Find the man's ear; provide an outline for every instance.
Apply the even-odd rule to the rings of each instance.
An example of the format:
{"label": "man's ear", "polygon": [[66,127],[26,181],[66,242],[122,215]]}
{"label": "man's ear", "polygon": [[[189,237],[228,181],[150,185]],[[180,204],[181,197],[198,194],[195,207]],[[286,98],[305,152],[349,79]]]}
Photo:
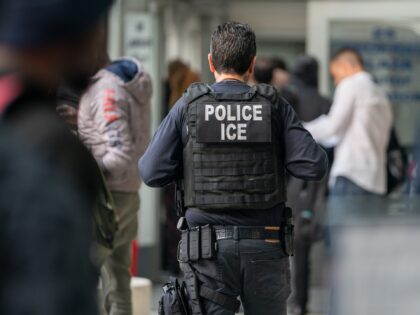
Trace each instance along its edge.
{"label": "man's ear", "polygon": [[209,68],[212,73],[215,73],[216,71],[215,66],[214,66],[211,53],[210,54],[209,52],[208,57]]}
{"label": "man's ear", "polygon": [[249,68],[248,69],[248,75],[251,76],[253,74],[256,63],[256,61],[257,57],[255,55],[251,63]]}

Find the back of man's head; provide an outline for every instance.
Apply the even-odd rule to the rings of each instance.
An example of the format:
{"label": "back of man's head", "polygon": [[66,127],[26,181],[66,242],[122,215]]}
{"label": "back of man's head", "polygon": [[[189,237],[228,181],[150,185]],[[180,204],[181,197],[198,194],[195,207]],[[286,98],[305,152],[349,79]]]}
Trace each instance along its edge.
{"label": "back of man's head", "polygon": [[331,63],[338,61],[342,62],[346,62],[351,65],[351,66],[356,67],[364,68],[364,62],[362,57],[360,53],[355,49],[351,47],[343,47],[334,53],[331,59]]}
{"label": "back of man's head", "polygon": [[330,64],[330,71],[336,85],[340,83],[344,79],[364,71],[364,64],[363,59],[359,52],[353,48],[349,47],[344,47],[340,49],[332,56]]}
{"label": "back of man's head", "polygon": [[216,30],[213,32],[211,40],[211,55],[214,67],[218,73],[225,73],[243,75],[250,67],[256,54],[256,36],[250,25],[236,22],[227,22],[218,26]]}
{"label": "back of man's head", "polygon": [[256,61],[256,62],[254,70],[254,78],[257,83],[260,83],[271,84],[273,77],[273,71],[274,69],[273,64],[271,60],[267,58],[263,58],[258,57]]}

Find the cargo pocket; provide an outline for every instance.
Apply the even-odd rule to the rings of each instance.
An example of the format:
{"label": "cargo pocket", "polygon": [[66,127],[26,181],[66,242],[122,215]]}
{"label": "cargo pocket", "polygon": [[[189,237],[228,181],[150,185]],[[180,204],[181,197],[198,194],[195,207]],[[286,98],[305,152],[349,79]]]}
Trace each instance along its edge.
{"label": "cargo pocket", "polygon": [[289,258],[282,258],[278,259],[258,260],[252,260],[251,263],[253,275],[253,280],[254,296],[259,298],[268,299],[286,299],[289,295],[291,291],[290,286],[291,276],[290,271]]}

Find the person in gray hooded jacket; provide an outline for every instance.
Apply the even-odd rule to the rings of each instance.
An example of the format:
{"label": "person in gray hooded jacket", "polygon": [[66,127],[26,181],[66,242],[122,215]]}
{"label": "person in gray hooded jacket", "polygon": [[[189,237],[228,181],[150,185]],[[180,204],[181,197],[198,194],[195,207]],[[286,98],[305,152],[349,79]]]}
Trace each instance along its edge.
{"label": "person in gray hooded jacket", "polygon": [[140,185],[140,180],[137,168],[137,162],[144,152],[149,141],[150,119],[150,105],[152,89],[150,76],[135,58],[122,58],[111,63],[101,70],[93,77],[91,85],[80,101],[78,120],[78,129],[80,138],[93,154],[105,175],[107,184],[111,191],[119,221],[119,229],[115,237],[113,253],[104,261],[101,274],[106,312],[111,315],[128,315],[132,314],[130,283],[131,277],[129,270],[131,262],[131,243],[137,233],[137,214],[140,204],[138,192]]}

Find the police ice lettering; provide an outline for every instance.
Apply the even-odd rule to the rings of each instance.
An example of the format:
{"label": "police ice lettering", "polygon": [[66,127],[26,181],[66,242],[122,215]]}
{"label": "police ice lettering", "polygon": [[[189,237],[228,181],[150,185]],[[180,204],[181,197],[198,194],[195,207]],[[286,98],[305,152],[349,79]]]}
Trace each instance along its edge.
{"label": "police ice lettering", "polygon": [[[209,122],[212,116],[218,121],[224,122],[220,124],[220,140],[224,141],[227,140],[238,140],[247,141],[247,123],[239,123],[242,121],[263,121],[262,112],[262,104],[242,105],[225,105],[221,104],[217,105],[211,104],[205,104],[205,121]],[[225,121],[229,122],[231,123],[226,123]]]}
{"label": "police ice lettering", "polygon": [[196,130],[196,139],[198,143],[264,143],[271,142],[271,104],[262,102],[225,102],[209,102],[197,103],[192,111],[197,115]]}

